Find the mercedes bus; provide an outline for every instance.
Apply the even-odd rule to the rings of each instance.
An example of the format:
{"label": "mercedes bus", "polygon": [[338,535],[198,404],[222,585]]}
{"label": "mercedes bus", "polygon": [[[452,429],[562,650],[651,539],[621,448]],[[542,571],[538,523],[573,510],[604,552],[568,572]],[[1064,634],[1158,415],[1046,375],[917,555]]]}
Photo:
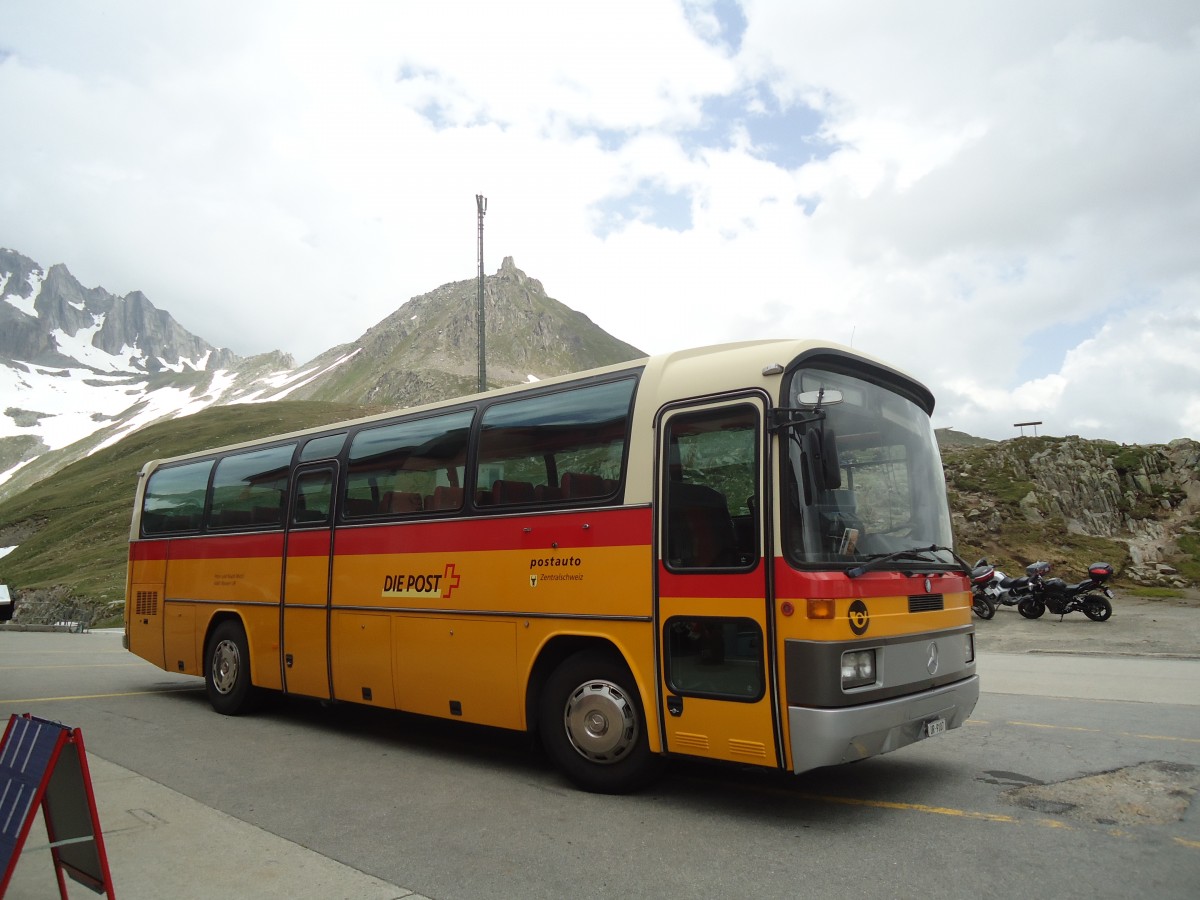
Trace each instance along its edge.
{"label": "mercedes bus", "polygon": [[139,473],[130,538],[125,624],[128,649],[165,670],[203,677],[212,707],[229,716],[245,712],[270,691],[535,732],[564,776],[586,790],[623,793],[647,784],[667,757],[694,757],[801,772],[882,754],[961,726],[979,698],[968,567],[955,555],[930,390],[897,369],[845,346],[775,339],[674,352],[572,375],[147,463]]}

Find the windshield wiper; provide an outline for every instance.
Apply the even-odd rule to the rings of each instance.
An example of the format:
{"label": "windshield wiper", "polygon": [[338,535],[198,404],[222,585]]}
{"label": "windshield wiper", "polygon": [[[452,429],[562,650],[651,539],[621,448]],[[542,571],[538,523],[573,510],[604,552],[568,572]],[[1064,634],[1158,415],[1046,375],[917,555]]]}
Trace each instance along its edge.
{"label": "windshield wiper", "polygon": [[872,557],[865,563],[848,570],[847,575],[851,578],[856,578],[891,561],[898,559],[906,559],[925,562],[930,561],[922,558],[922,554],[931,554],[938,551],[945,551],[950,553],[963,568],[965,572],[969,574],[971,567],[950,548],[933,544],[928,546],[910,548]]}

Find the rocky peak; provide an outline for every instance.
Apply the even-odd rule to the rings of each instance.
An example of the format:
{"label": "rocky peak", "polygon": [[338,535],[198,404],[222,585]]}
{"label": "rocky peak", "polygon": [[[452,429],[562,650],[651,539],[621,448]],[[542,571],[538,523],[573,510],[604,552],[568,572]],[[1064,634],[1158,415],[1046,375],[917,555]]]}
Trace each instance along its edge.
{"label": "rocky peak", "polygon": [[0,247],[0,298],[11,296],[27,299],[33,298],[34,288],[30,278],[44,276],[42,268],[34,261],[10,249]]}
{"label": "rocky peak", "polygon": [[[333,348],[312,362],[325,365],[355,349],[359,352],[350,360],[291,395],[297,398],[412,405],[474,392],[477,386],[478,308],[478,278],[448,283],[411,299],[350,345]],[[498,386],[587,369],[643,356],[643,352],[608,335],[583,315],[547,295],[542,283],[517,267],[512,257],[505,257],[498,271],[484,278],[484,310],[488,384]]]}

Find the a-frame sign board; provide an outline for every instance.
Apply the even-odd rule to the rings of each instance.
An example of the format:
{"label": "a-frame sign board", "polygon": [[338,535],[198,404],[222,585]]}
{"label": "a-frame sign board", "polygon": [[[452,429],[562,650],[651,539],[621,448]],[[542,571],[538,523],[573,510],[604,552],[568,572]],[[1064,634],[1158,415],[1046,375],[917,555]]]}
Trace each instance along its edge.
{"label": "a-frame sign board", "polygon": [[3,872],[0,899],[5,894],[27,836],[40,806],[43,812],[61,898],[69,900],[64,874],[94,891],[115,900],[81,732],[79,730],[27,715],[12,715],[0,744],[0,868]]}

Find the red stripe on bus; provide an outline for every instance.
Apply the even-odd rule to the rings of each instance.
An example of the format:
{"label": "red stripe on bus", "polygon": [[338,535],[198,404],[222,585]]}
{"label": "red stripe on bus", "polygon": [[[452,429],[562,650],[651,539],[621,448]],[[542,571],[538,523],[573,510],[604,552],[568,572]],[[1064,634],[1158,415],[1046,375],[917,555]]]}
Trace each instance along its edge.
{"label": "red stripe on bus", "polygon": [[175,539],[145,540],[130,544],[130,560],[135,561],[160,560],[244,558],[278,557],[282,555],[283,532],[270,532]]}
{"label": "red stripe on bus", "polygon": [[661,562],[659,568],[659,596],[667,598],[693,598],[738,599],[749,597],[765,597],[765,585],[761,565],[750,572],[742,573],[716,572],[699,572],[684,574],[669,572]]}
{"label": "red stripe on bus", "polygon": [[513,550],[550,550],[555,542],[563,549],[647,545],[651,537],[649,508],[601,510],[576,514],[510,517],[421,523],[419,522],[338,530],[335,547],[337,555],[372,555],[384,553],[435,553]]}
{"label": "red stripe on bus", "polygon": [[[562,549],[648,545],[651,540],[651,514],[648,508],[616,508],[569,514],[529,515],[480,519],[406,522],[337,529],[335,546],[337,555],[372,555],[398,553],[437,553],[510,550],[549,550],[556,542]],[[130,546],[129,556],[131,561],[225,558],[273,557],[282,555],[283,532],[272,532],[135,541]],[[324,555],[328,553],[328,531],[293,531],[289,536],[289,556]]]}
{"label": "red stripe on bus", "polygon": [[867,573],[853,580],[842,571],[802,571],[794,569],[778,557],[775,566],[775,592],[778,599],[834,599],[856,597],[868,598],[872,597],[932,593],[947,594],[970,590],[969,581],[957,572],[929,573],[930,588],[927,592],[924,585],[926,573],[917,573],[909,577],[900,572],[883,570]]}
{"label": "red stripe on bus", "polygon": [[129,559],[134,562],[162,560],[168,558],[169,540],[165,539],[155,539],[131,542],[129,549]]}
{"label": "red stripe on bus", "polygon": [[330,549],[330,532],[326,529],[312,531],[297,531],[289,534],[287,547],[289,557],[318,556],[328,556]]}

